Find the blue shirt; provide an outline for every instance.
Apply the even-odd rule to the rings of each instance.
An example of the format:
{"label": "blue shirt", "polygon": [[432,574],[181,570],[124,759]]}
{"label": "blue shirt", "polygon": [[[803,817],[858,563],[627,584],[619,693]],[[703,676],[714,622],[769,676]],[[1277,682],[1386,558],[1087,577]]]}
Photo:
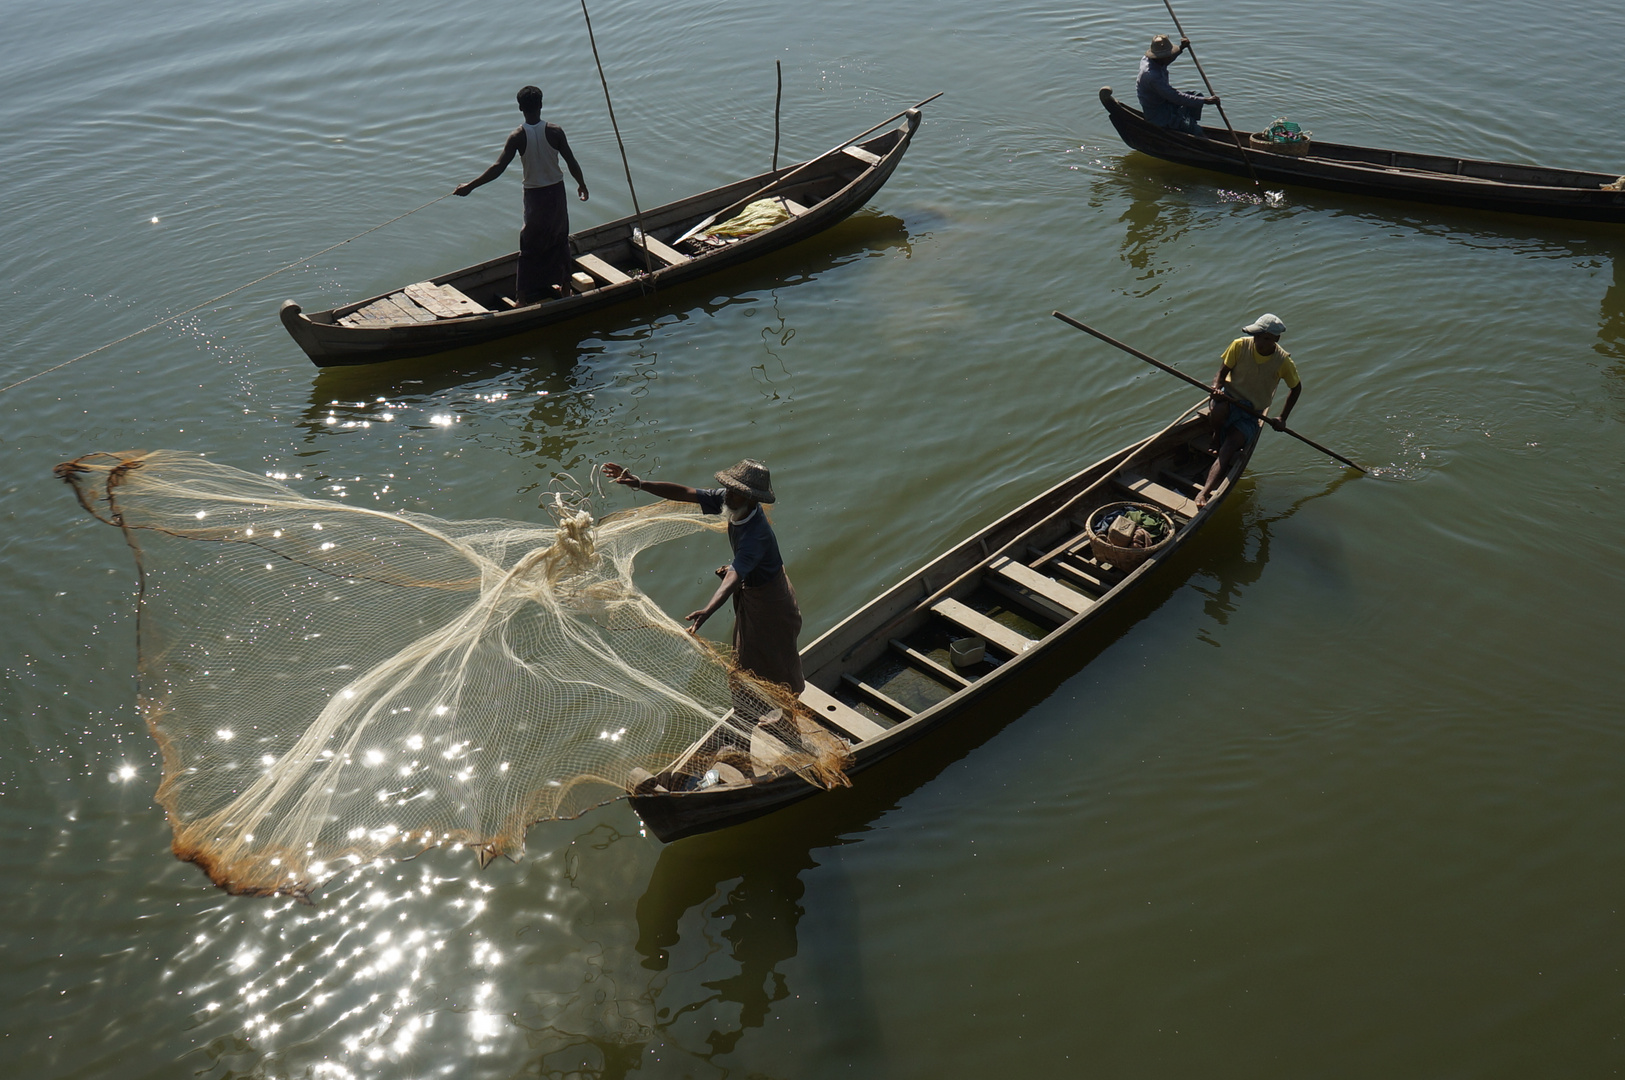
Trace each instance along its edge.
{"label": "blue shirt", "polygon": [[[743,522],[728,522],[728,537],[734,557],[731,565],[744,586],[755,588],[773,581],[782,571],[784,566],[775,534],[759,504]],[[697,500],[702,513],[721,514],[724,508],[727,488],[696,489]]]}
{"label": "blue shirt", "polygon": [[1147,57],[1142,57],[1136,85],[1137,96],[1143,113],[1148,121],[1166,128],[1182,123],[1181,108],[1192,108],[1198,116],[1206,100],[1200,95],[1179,91],[1171,86],[1168,72],[1169,64],[1154,62]]}

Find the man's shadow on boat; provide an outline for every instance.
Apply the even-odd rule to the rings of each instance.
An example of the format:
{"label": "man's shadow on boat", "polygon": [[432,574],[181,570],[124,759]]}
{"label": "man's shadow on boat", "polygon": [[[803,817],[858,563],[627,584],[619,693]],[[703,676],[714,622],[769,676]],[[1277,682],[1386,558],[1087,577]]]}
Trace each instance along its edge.
{"label": "man's shadow on boat", "polygon": [[498,342],[427,356],[371,365],[322,368],[314,380],[305,417],[308,426],[322,427],[332,401],[427,397],[501,377],[517,377],[533,390],[550,389],[561,374],[571,388],[589,383],[602,374],[592,360],[611,351],[624,354],[626,345],[650,341],[662,327],[716,314],[736,305],[759,305],[767,293],[792,289],[854,262],[898,252],[911,258],[914,237],[903,218],[865,209],[816,236],[732,268],[647,294],[620,304]]}
{"label": "man's shadow on boat", "polygon": [[837,788],[743,825],[678,841],[664,848],[637,907],[638,951],[645,969],[666,971],[690,913],[721,898],[701,919],[732,918],[722,933],[734,973],[696,984],[706,992],[689,1002],[657,1001],[656,1028],[666,1033],[690,1014],[722,1002],[738,1005],[738,1023],[711,1029],[702,1058],[732,1050],[749,1029],[761,1027],[777,1004],[792,995],[783,965],[799,954],[798,925],[809,914],[804,873],[817,869],[817,949],[800,963],[798,996],[817,1001],[821,1034],[845,1061],[876,1063],[882,1047],[864,983],[857,897],[841,865],[840,847],[858,844],[909,797],[1043,702],[1139,622],[1164,606],[1177,591],[1191,585],[1206,595],[1206,614],[1222,625],[1240,592],[1259,581],[1269,560],[1272,528],[1359,475],[1345,469],[1322,488],[1271,514],[1258,509],[1251,484],[1244,482],[1189,545],[1109,611],[1079,640],[1039,660],[997,700],[977,705],[930,736],[863,772],[851,788]]}

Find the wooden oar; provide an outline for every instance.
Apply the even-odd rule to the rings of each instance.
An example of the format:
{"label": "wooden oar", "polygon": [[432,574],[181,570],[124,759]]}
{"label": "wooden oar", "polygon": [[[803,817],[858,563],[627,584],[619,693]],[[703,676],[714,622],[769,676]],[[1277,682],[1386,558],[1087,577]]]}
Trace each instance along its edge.
{"label": "wooden oar", "polygon": [[[1231,124],[1221,104],[1216,104],[1219,114],[1224,121],[1234,144],[1256,187],[1262,187],[1261,182],[1245,150],[1242,146],[1237,133]],[[1197,69],[1211,97],[1219,97],[1207,76],[1192,46],[1188,50]],[[1170,0],[1164,0],[1165,5],[1182,40],[1189,40],[1171,5]]]}
{"label": "wooden oar", "polygon": [[[1212,386],[1201,381],[1059,311],[1053,311],[1054,317],[1072,326],[1122,350],[1210,394],[1214,393]],[[1277,429],[1299,440],[1332,458],[1365,475],[1369,471],[1341,455],[1289,428],[1284,427]],[[1266,420],[1263,415],[1243,405],[1234,399],[1226,397],[1228,405],[1262,421]]]}
{"label": "wooden oar", "polygon": [[893,115],[799,166],[748,196],[709,216],[673,242],[674,246],[687,240],[787,181],[804,170],[841,151],[847,146],[894,121],[942,96],[944,92],[938,92],[910,108]]}

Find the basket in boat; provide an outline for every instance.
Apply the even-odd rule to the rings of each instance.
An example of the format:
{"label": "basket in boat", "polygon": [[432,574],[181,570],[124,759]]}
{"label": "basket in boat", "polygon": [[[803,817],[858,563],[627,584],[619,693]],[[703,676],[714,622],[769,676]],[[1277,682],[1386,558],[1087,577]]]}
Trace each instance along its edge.
{"label": "basket in boat", "polygon": [[[1096,558],[1123,572],[1130,572],[1167,545],[1174,537],[1175,529],[1173,521],[1163,510],[1150,504],[1134,502],[1119,502],[1106,505],[1092,513],[1089,520],[1089,533],[1091,549]],[[1164,527],[1162,539],[1146,547],[1124,547],[1113,544],[1107,539],[1106,532],[1111,522],[1123,512],[1131,509],[1141,511],[1161,521]]]}
{"label": "basket in boat", "polygon": [[1310,154],[1311,141],[1306,138],[1298,141],[1286,142],[1271,141],[1264,133],[1249,133],[1248,145],[1253,150],[1293,156],[1306,156]]}

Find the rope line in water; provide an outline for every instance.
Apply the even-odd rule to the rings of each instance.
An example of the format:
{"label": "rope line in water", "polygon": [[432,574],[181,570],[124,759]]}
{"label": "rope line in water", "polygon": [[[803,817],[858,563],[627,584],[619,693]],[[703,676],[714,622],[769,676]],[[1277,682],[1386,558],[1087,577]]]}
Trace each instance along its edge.
{"label": "rope line in water", "polygon": [[450,196],[449,192],[403,214],[270,272],[245,284],[209,299],[78,356],[47,368],[0,388],[3,393],[58,370],[185,316],[265,281],[285,271],[301,265],[326,253],[414,214]]}

